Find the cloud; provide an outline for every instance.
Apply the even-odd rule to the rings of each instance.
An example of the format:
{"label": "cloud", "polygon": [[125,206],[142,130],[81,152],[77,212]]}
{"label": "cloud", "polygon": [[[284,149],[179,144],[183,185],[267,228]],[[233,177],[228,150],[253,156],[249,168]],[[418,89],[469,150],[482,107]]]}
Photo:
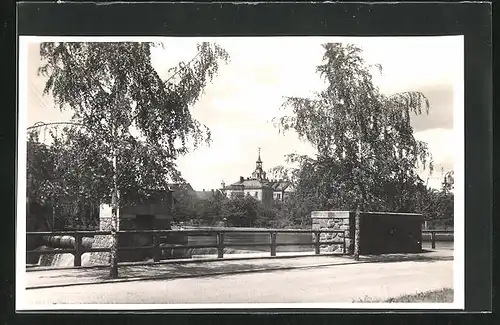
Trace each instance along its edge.
{"label": "cloud", "polygon": [[416,139],[426,142],[430,151],[432,154],[435,165],[439,168],[442,166],[446,169],[452,169],[454,162],[453,152],[454,142],[454,131],[449,129],[439,128],[429,129],[424,131],[416,132],[414,135]]}
{"label": "cloud", "polygon": [[430,105],[429,114],[425,114],[412,116],[412,125],[415,131],[416,132],[437,129],[453,129],[453,89],[451,85],[438,85],[436,86],[425,86],[419,89],[428,99]]}
{"label": "cloud", "polygon": [[47,78],[43,76],[38,76],[37,72],[42,63],[42,61],[39,50],[40,42],[33,42],[28,44],[27,63],[28,76],[20,76],[20,78],[27,78],[27,84],[28,92],[26,95],[28,99],[27,125],[30,126],[38,122],[48,122],[67,121],[71,118],[72,114],[70,111],[65,111],[61,112],[60,108],[55,106],[54,100],[51,94],[43,94]]}

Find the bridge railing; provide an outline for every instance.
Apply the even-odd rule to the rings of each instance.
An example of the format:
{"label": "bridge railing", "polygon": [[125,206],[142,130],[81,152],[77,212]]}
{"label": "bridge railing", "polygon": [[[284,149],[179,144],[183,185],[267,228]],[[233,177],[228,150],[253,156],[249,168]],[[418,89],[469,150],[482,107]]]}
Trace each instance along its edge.
{"label": "bridge railing", "polygon": [[58,254],[69,253],[73,254],[74,258],[74,266],[81,266],[81,257],[83,253],[88,252],[109,252],[110,248],[105,247],[101,248],[90,248],[82,246],[82,241],[83,237],[88,236],[105,235],[109,235],[112,233],[109,231],[54,231],[52,232],[26,232],[27,240],[31,237],[43,237],[47,236],[51,237],[56,236],[67,237],[65,236],[73,237],[74,241],[73,248],[65,248],[59,249],[53,248],[49,248],[45,250],[27,250],[26,253],[29,254],[40,254],[53,255]]}
{"label": "bridge railing", "polygon": [[[157,262],[163,259],[161,251],[164,249],[217,248],[217,258],[224,259],[224,248],[241,246],[250,247],[256,247],[269,246],[270,256],[275,258],[278,246],[314,246],[314,254],[319,256],[321,245],[330,244],[342,245],[342,252],[338,255],[347,254],[346,231],[342,230],[316,230],[294,229],[225,229],[223,230],[130,230],[117,232],[118,237],[125,235],[150,235],[152,240],[152,245],[144,246],[119,246],[117,251],[128,251],[147,250],[152,252],[153,260]],[[27,237],[40,236],[69,236],[74,238],[73,248],[65,248],[61,249],[51,248],[44,250],[28,250],[26,254],[43,254],[50,255],[66,253],[70,253],[74,255],[74,266],[81,266],[81,257],[83,253],[90,252],[111,252],[111,247],[93,248],[89,248],[82,245],[82,238],[86,236],[107,235],[111,235],[111,231],[62,231],[60,232],[27,232]],[[172,234],[191,236],[199,235],[212,236],[216,239],[214,244],[162,244],[162,239]],[[268,244],[258,243],[232,243],[226,244],[224,240],[226,233],[238,233],[267,234],[269,239]],[[309,233],[314,239],[310,242],[291,243],[277,242],[277,235],[286,233]],[[338,234],[342,234],[341,238],[336,240],[321,240],[321,233]]]}
{"label": "bridge railing", "polygon": [[[152,240],[152,245],[144,246],[119,246],[118,251],[148,250],[152,253],[154,262],[159,262],[162,258],[161,250],[172,248],[182,249],[199,248],[217,248],[217,258],[224,258],[224,249],[228,247],[256,247],[269,246],[270,256],[276,257],[277,247],[282,246],[313,246],[315,255],[319,255],[321,245],[330,244],[342,245],[342,252],[339,254],[347,254],[346,240],[345,231],[341,230],[278,229],[225,229],[223,230],[136,230],[118,231],[118,236],[125,235],[142,234],[151,236]],[[83,253],[90,252],[110,252],[110,247],[89,248],[82,244],[82,239],[86,236],[90,237],[100,235],[111,235],[111,231],[59,231],[57,232],[27,232],[27,237],[62,236],[69,236],[74,238],[71,247],[59,249],[51,248],[44,250],[28,250],[26,254],[41,254],[52,255],[57,254],[70,253],[74,255],[74,266],[81,266],[81,257]],[[188,236],[202,235],[215,237],[215,244],[162,244],[162,239],[174,234],[182,234]],[[267,245],[262,243],[232,243],[226,244],[224,238],[227,233],[237,233],[268,234],[269,238]],[[309,233],[314,240],[310,242],[291,243],[277,242],[277,235],[286,233]],[[430,235],[432,249],[436,248],[437,235],[452,235],[454,231],[444,230],[422,230],[422,236]],[[321,241],[321,233],[342,234],[341,240]]]}
{"label": "bridge railing", "polygon": [[422,230],[422,236],[426,235],[430,235],[431,237],[431,245],[432,249],[435,249],[436,247],[436,234],[451,235],[455,234],[454,233],[454,231],[446,230]]}

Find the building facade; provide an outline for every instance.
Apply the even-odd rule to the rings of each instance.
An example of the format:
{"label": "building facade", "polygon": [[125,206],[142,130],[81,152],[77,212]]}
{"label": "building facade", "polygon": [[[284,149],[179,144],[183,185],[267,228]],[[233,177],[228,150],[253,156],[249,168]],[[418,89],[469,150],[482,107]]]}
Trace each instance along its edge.
{"label": "building facade", "polygon": [[223,181],[221,191],[229,198],[249,196],[253,197],[267,206],[271,206],[275,202],[283,202],[292,190],[291,186],[288,182],[281,180],[269,180],[266,173],[263,169],[263,162],[262,162],[259,149],[258,158],[256,162],[256,167],[251,176],[246,178],[241,175],[239,181],[233,183],[227,186]]}

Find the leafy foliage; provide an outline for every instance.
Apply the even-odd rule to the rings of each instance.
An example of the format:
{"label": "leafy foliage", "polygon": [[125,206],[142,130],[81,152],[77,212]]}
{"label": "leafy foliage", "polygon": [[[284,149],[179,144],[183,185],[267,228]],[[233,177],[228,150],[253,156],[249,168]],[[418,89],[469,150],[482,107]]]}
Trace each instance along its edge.
{"label": "leafy foliage", "polygon": [[222,224],[233,227],[247,227],[280,228],[293,227],[293,220],[289,218],[286,211],[281,212],[283,207],[281,203],[275,202],[273,206],[269,207],[264,205],[253,197],[248,196],[229,198],[225,197],[222,193],[217,191],[208,199],[201,199],[192,193],[186,191],[177,195],[177,202],[174,208],[174,222],[193,225],[216,226]]}
{"label": "leafy foliage", "polygon": [[[178,181],[182,179],[175,163],[178,156],[186,153],[201,144],[210,142],[210,130],[193,118],[189,108],[202,95],[204,87],[216,76],[220,62],[229,61],[229,55],[216,44],[206,43],[198,44],[198,54],[188,63],[182,62],[171,69],[171,77],[163,81],[151,64],[151,48],[160,44],[125,42],[90,42],[78,43],[52,42],[39,45],[43,63],[37,71],[48,78],[43,93],[51,93],[61,110],[72,110],[72,123],[85,126],[65,128],[64,135],[57,137],[49,148],[41,144],[34,138],[30,138],[29,159],[30,195],[40,200],[50,198],[57,201],[85,205],[79,209],[80,213],[96,204],[111,201],[114,187],[119,190],[121,203],[136,202],[146,198],[151,190],[166,190],[168,180]],[[116,167],[112,164],[116,157]]]}
{"label": "leafy foliage", "polygon": [[453,170],[445,174],[442,184],[442,190],[448,192],[452,191],[454,188],[454,172]]}
{"label": "leafy foliage", "polygon": [[448,227],[453,226],[454,222],[454,197],[453,193],[446,191],[429,190],[428,196],[426,197],[425,202],[426,204],[421,211],[424,215],[425,219],[428,223],[428,227],[432,229],[437,228]]}
{"label": "leafy foliage", "polygon": [[173,209],[173,223],[184,223],[189,222],[192,220],[200,220],[199,216],[202,206],[202,201],[196,197],[195,193],[191,191],[178,191],[178,193],[175,197],[175,203]]}
{"label": "leafy foliage", "polygon": [[255,226],[255,221],[257,220],[259,211],[259,202],[254,198],[250,196],[245,196],[243,197],[236,197],[226,200],[223,205],[221,211],[221,216],[222,218],[228,226],[239,227],[250,227]]}
{"label": "leafy foliage", "polygon": [[454,185],[454,173],[451,171],[445,175],[441,190],[427,189],[424,195],[422,195],[418,198],[420,203],[418,212],[421,212],[424,216],[429,228],[440,228],[453,226],[454,222],[454,195],[453,191]]}
{"label": "leafy foliage", "polygon": [[52,226],[57,229],[70,229],[79,228],[92,229],[98,227],[98,215],[99,203],[110,196],[109,188],[110,184],[110,165],[99,153],[94,143],[74,129],[73,132],[69,131],[65,137],[55,138],[51,145],[40,143],[36,132],[32,132],[28,140],[28,149],[27,162],[28,176],[27,195],[31,202],[35,202],[47,209],[51,210],[53,221]]}
{"label": "leafy foliage", "polygon": [[168,178],[179,181],[180,175],[176,169],[175,160],[178,156],[189,151],[188,144],[193,143],[194,147],[210,140],[210,131],[192,117],[189,108],[200,96],[207,83],[211,81],[217,72],[220,61],[228,62],[228,54],[215,44],[203,43],[198,45],[198,53],[189,64],[181,63],[172,70],[173,74],[166,82],[161,79],[151,63],[151,47],[156,45],[151,43],[133,43],[127,42],[117,43],[98,42],[94,43],[42,43],[40,49],[41,56],[45,61],[38,72],[48,77],[45,93],[51,92],[61,109],[70,109],[74,112],[73,120],[86,126],[84,130],[79,131],[98,144],[101,151],[100,155],[111,161],[111,153],[113,148],[117,149],[117,170],[119,182],[131,186],[121,186],[120,190],[126,196],[128,187],[133,191],[146,188],[160,190],[165,189],[165,181]]}
{"label": "leafy foliage", "polygon": [[27,146],[27,197],[32,201],[38,201],[43,202],[48,200],[52,197],[53,189],[52,181],[54,178],[54,171],[53,169],[55,156],[50,147],[40,142],[38,138],[38,133],[30,133],[28,137]]}
{"label": "leafy foliage", "polygon": [[[325,51],[322,64],[317,67],[317,71],[327,84],[327,88],[310,98],[287,97],[282,108],[291,110],[275,122],[281,131],[295,130],[299,137],[311,143],[318,150],[316,159],[307,161],[301,176],[305,179],[315,179],[316,185],[314,189],[322,207],[356,211],[354,254],[355,259],[359,258],[359,234],[360,211],[379,209],[384,206],[391,210],[406,211],[411,208],[407,200],[411,195],[412,187],[421,182],[415,170],[418,164],[433,169],[426,143],[414,139],[410,118],[410,114],[420,114],[429,110],[429,102],[421,92],[407,92],[388,96],[381,93],[373,83],[372,68],[364,62],[360,48],[350,44],[330,43],[323,45]],[[304,193],[311,184],[300,180]]]}

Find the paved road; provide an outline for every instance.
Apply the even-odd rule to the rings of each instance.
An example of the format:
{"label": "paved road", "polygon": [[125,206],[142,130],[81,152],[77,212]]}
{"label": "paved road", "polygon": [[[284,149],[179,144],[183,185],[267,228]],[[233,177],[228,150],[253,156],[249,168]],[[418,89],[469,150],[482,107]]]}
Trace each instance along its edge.
{"label": "paved road", "polygon": [[[298,258],[277,258],[235,259],[213,260],[209,261],[203,260],[195,261],[175,262],[169,261],[163,264],[156,264],[119,266],[119,277],[118,281],[143,279],[191,277],[203,275],[213,275],[246,272],[254,272],[258,270],[271,270],[300,267],[334,265],[354,262],[351,257],[343,256],[306,256]],[[33,269],[25,274],[26,286],[29,289],[52,286],[100,283],[112,281],[107,278],[109,271],[108,267],[100,268],[79,268],[51,269],[41,270]],[[433,256],[420,256],[425,259],[442,258],[442,256],[431,255]]]}
{"label": "paved road", "polygon": [[[119,266],[119,281],[126,281],[146,279],[169,279],[183,277],[190,277],[202,275],[215,275],[245,272],[254,272],[258,270],[270,270],[324,266],[344,264],[375,262],[414,261],[428,261],[449,260],[453,259],[453,251],[447,250],[438,250],[415,254],[392,254],[377,256],[361,256],[360,261],[356,262],[349,256],[316,255],[293,258],[285,256],[281,258],[246,258],[242,259],[243,255],[247,257],[253,254],[242,254],[239,259],[235,255],[230,258],[208,260],[176,261],[170,260],[163,263],[142,265],[134,263]],[[93,267],[91,268],[30,268],[24,277],[26,288],[30,289],[55,286],[67,285],[101,283],[110,281],[107,277],[110,269],[106,267]]]}
{"label": "paved road", "polygon": [[326,303],[341,302],[348,303],[367,296],[374,298],[388,298],[406,294],[449,287],[453,287],[453,261],[449,260],[389,262],[337,265],[306,269],[284,270],[265,272],[214,276],[199,278],[171,279],[133,282],[109,283],[25,290],[24,297],[27,304],[34,304],[41,308],[46,304],[177,304],[236,303]]}

